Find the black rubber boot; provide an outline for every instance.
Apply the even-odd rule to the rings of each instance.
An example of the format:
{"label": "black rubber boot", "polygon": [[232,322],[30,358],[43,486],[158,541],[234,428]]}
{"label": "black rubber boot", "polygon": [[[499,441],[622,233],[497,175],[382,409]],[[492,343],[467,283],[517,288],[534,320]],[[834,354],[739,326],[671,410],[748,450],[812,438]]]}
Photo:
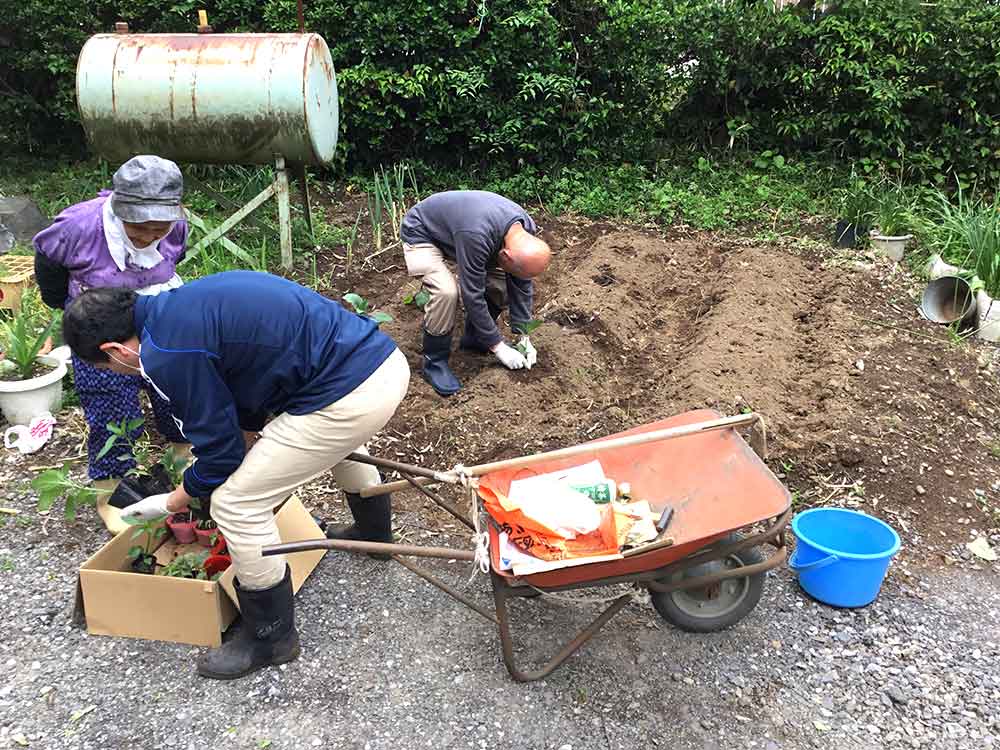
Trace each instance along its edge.
{"label": "black rubber boot", "polygon": [[[359,494],[344,492],[354,520],[354,524],[328,526],[325,533],[328,539],[339,539],[357,541],[366,541],[390,543],[394,541],[392,533],[391,516],[391,494],[383,494],[363,499]],[[372,558],[388,560],[390,555],[378,554],[370,554]]]}
{"label": "black rubber boot", "polygon": [[442,335],[434,336],[425,331],[423,338],[423,364],[422,373],[424,378],[440,396],[450,396],[460,390],[461,384],[448,365],[452,336],[451,332]]}
{"label": "black rubber boot", "polygon": [[240,678],[267,666],[294,661],[300,654],[299,640],[294,621],[294,607],[290,568],[286,567],[284,578],[272,588],[261,590],[244,590],[236,579],[234,583],[242,615],[241,630],[234,638],[220,647],[209,651],[198,660],[197,670],[200,675],[211,679],[230,680]]}

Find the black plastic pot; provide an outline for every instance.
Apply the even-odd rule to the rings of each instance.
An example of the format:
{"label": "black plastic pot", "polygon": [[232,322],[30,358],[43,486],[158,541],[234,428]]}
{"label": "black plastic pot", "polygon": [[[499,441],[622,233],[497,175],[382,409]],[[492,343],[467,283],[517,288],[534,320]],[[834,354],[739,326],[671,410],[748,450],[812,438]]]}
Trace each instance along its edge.
{"label": "black plastic pot", "polygon": [[848,220],[838,220],[836,227],[836,233],[834,239],[834,246],[842,248],[851,248],[856,247],[864,241],[868,234],[869,228],[860,226]]}
{"label": "black plastic pot", "polygon": [[131,568],[133,572],[144,574],[152,574],[155,572],[156,562],[156,558],[152,555],[141,554],[132,560],[131,564]]}
{"label": "black plastic pot", "polygon": [[161,464],[156,464],[148,476],[128,477],[123,478],[116,489],[109,499],[109,505],[122,509],[143,499],[148,496],[170,492],[174,489],[165,470]]}

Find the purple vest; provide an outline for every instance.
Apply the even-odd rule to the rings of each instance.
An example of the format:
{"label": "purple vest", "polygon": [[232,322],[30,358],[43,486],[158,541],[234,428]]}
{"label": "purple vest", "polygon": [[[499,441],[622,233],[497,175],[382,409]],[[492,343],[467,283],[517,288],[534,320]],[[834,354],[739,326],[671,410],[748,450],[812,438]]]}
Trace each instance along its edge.
{"label": "purple vest", "polygon": [[175,275],[177,263],[183,258],[188,230],[186,222],[178,221],[168,235],[161,240],[157,248],[164,260],[152,268],[144,269],[126,264],[125,270],[120,270],[111,256],[105,237],[102,218],[103,206],[110,196],[110,191],[102,190],[97,198],[70,206],[58,215],[52,224],[34,237],[33,243],[37,252],[68,269],[70,274],[69,299],[75,298],[87,287],[111,287],[137,289],[167,281]]}

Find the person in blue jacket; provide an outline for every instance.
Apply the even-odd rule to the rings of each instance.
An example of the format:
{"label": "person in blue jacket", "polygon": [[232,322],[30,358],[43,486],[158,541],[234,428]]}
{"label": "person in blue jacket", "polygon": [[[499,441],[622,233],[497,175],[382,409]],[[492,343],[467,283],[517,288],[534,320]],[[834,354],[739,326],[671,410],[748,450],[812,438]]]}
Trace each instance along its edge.
{"label": "person in blue jacket", "polygon": [[[191,443],[196,460],[184,473],[182,485],[167,494],[150,496],[122,510],[122,518],[151,519],[185,509],[193,498],[211,497],[210,512],[226,540],[236,573],[236,590],[245,624],[238,637],[201,657],[197,671],[205,677],[233,680],[268,665],[291,661],[299,655],[290,573],[282,556],[262,557],[260,547],[281,542],[272,513],[297,487],[332,468],[336,482],[345,491],[355,524],[328,529],[327,537],[392,542],[390,496],[361,499],[359,492],[382,481],[375,467],[343,459],[353,451],[364,452],[364,444],[386,424],[407,392],[410,372],[405,357],[372,320],[347,311],[341,305],[295,283],[263,273],[236,271],[209,276],[150,298],[125,289],[87,289],[67,306],[63,320],[64,338],[76,356],[97,367],[121,373],[140,373],[169,404],[178,428]],[[242,430],[261,431],[260,438],[247,451]]]}

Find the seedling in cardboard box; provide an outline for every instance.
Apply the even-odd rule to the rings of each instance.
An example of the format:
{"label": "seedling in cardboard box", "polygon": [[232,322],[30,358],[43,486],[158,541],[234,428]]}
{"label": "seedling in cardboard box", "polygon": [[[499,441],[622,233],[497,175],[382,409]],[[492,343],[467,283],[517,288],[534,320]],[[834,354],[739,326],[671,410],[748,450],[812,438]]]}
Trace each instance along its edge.
{"label": "seedling in cardboard box", "polygon": [[136,540],[145,533],[146,541],[144,546],[137,545],[132,547],[128,550],[127,557],[132,560],[132,570],[137,573],[154,574],[156,562],[153,552],[156,548],[156,543],[166,535],[167,531],[166,527],[161,524],[165,517],[161,516],[144,521],[130,518],[124,519],[127,524],[137,527],[132,536],[132,540]]}
{"label": "seedling in cardboard box", "polygon": [[[205,562],[209,555],[208,551],[200,552],[192,552],[180,555],[161,569],[160,575],[172,577],[202,580],[209,580],[209,576],[204,567]],[[222,573],[212,575],[212,580],[218,578]]]}

